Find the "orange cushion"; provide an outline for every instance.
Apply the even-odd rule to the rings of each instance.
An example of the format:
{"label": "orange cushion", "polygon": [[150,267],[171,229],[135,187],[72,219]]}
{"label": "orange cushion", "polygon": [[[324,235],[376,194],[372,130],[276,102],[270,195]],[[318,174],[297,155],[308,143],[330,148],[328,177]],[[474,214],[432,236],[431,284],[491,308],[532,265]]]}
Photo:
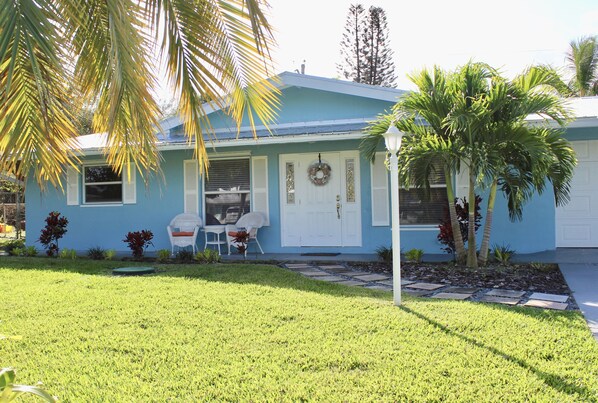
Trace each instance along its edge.
{"label": "orange cushion", "polygon": [[178,232],[172,232],[172,236],[177,237],[189,236],[193,236],[194,232],[189,232],[182,231]]}

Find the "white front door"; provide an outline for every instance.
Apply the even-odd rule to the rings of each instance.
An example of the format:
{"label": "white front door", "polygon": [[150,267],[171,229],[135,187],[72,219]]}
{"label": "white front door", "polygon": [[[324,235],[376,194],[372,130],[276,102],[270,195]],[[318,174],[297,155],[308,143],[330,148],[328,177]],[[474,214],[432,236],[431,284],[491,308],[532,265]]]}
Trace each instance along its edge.
{"label": "white front door", "polygon": [[572,141],[571,143],[577,155],[578,162],[571,185],[570,200],[567,204],[556,209],[556,247],[598,247],[598,140],[589,140],[587,141]]}
{"label": "white front door", "polygon": [[[294,154],[280,155],[280,173],[282,240],[282,246],[330,247],[339,246],[359,246],[361,242],[361,226],[359,194],[359,161],[357,152],[331,152],[318,154]],[[315,169],[319,164],[324,168],[319,170]]]}

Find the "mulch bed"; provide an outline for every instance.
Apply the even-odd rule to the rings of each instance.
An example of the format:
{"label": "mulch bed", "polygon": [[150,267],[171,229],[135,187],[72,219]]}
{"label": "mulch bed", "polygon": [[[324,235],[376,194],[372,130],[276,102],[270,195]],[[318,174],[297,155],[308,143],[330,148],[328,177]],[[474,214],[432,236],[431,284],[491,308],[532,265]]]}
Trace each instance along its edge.
{"label": "mulch bed", "polygon": [[[473,269],[457,266],[452,263],[406,263],[401,264],[402,278],[412,280],[466,287],[495,288],[526,291],[531,291],[554,294],[571,294],[569,288],[556,264],[512,264],[507,266],[496,264],[491,264],[483,268]],[[391,264],[379,262],[350,262],[350,266],[358,270],[363,270],[377,273],[392,274]]]}

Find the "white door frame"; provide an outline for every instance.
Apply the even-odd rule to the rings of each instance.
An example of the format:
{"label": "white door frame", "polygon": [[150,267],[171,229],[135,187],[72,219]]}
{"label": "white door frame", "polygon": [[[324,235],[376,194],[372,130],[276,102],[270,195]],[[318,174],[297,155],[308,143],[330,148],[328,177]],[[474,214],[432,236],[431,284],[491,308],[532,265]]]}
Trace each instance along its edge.
{"label": "white door frame", "polygon": [[[334,175],[340,180],[341,226],[341,232],[340,247],[355,246],[362,246],[361,209],[360,166],[359,151],[331,151],[322,154],[338,154],[340,163],[339,170],[340,175]],[[281,233],[281,247],[293,247],[302,246],[301,233],[296,233],[295,229],[301,226],[296,224],[301,220],[302,209],[300,203],[300,195],[295,193],[295,204],[287,204],[286,173],[286,162],[294,162],[295,191],[297,187],[297,179],[300,175],[307,174],[306,167],[297,167],[297,161],[309,157],[313,159],[314,153],[279,154],[279,189]],[[347,171],[352,164],[353,170],[353,190],[348,184]],[[338,245],[320,245],[324,247],[338,247]],[[346,199],[352,196],[352,200]]]}

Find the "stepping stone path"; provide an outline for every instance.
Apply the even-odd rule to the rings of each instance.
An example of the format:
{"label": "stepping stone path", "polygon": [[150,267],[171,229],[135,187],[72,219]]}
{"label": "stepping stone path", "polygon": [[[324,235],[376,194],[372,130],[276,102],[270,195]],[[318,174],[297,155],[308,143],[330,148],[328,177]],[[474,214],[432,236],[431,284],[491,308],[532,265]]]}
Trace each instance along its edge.
{"label": "stepping stone path", "polygon": [[[494,303],[512,306],[518,305],[522,306],[556,310],[574,310],[578,309],[572,297],[565,295],[548,294],[530,291],[523,291],[500,289],[487,289],[471,287],[461,287],[457,285],[420,282],[407,279],[401,279],[402,292],[412,296],[441,299],[464,300]],[[370,289],[388,291],[393,291],[393,281],[390,275],[350,270],[352,269],[340,264],[331,264],[321,265],[302,263],[289,263],[283,266],[307,277],[323,281],[350,286],[358,286]]]}
{"label": "stepping stone path", "polygon": [[432,298],[447,299],[451,299],[464,300],[471,297],[473,295],[471,294],[456,293],[448,292],[441,292],[432,296]]}
{"label": "stepping stone path", "polygon": [[368,274],[364,275],[353,275],[353,277],[363,281],[370,282],[375,281],[386,280],[390,279],[388,278],[390,277],[377,274]]}
{"label": "stepping stone path", "polygon": [[432,291],[441,288],[445,286],[441,284],[425,283],[416,283],[406,286],[409,288]]}

